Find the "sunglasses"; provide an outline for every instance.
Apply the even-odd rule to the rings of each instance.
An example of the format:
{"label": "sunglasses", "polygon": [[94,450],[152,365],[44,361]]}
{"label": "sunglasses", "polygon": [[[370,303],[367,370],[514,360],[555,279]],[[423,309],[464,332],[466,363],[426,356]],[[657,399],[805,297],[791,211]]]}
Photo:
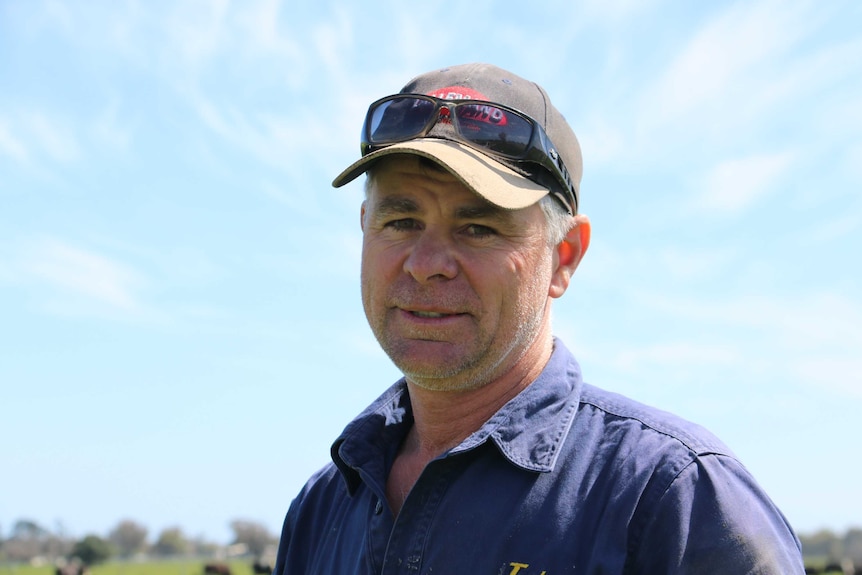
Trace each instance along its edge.
{"label": "sunglasses", "polygon": [[503,105],[479,100],[447,100],[420,94],[397,94],[377,100],[369,107],[362,133],[361,150],[363,156],[389,145],[427,136],[437,123],[450,124],[454,129],[455,139],[479,151],[506,160],[540,166],[544,170],[528,170],[530,179],[550,190],[571,215],[577,213],[575,187],[562,160],[545,131],[537,122],[522,112]]}

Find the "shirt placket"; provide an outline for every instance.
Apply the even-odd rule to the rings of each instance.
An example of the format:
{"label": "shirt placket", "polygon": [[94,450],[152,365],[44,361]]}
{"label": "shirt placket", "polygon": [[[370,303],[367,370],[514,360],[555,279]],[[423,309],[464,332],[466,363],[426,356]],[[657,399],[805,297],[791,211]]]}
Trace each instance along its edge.
{"label": "shirt placket", "polygon": [[433,534],[431,530],[438,507],[444,496],[454,469],[453,459],[441,459],[430,462],[410,492],[394,524],[388,544],[381,575],[418,575],[421,571],[424,553]]}

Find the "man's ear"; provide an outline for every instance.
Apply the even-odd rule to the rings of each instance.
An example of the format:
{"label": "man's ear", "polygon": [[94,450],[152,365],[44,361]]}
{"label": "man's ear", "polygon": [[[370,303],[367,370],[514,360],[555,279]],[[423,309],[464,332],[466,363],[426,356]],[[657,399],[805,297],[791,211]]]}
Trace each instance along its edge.
{"label": "man's ear", "polygon": [[549,289],[549,297],[560,298],[568,288],[571,278],[589,247],[591,234],[591,225],[587,216],[578,214],[575,218],[575,225],[567,234],[565,238],[555,247],[554,256],[554,268]]}
{"label": "man's ear", "polygon": [[361,205],[360,218],[360,226],[362,231],[364,232],[365,222],[366,205],[366,201],[363,201]]}

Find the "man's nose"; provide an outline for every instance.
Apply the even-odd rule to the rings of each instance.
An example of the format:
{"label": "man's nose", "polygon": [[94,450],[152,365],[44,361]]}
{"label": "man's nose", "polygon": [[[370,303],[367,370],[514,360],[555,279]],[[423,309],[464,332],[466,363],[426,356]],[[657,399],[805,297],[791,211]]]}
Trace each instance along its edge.
{"label": "man's nose", "polygon": [[418,235],[411,247],[404,263],[404,271],[414,277],[415,280],[421,283],[442,279],[452,279],[458,274],[458,266],[455,254],[455,247],[453,241],[443,233],[432,231],[427,229]]}

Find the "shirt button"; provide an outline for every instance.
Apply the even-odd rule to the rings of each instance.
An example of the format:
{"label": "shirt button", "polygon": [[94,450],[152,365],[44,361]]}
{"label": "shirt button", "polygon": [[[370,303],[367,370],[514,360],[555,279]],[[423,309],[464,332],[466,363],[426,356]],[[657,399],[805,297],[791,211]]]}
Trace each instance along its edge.
{"label": "shirt button", "polygon": [[381,501],[379,500],[378,500],[375,507],[375,511],[374,511],[376,515],[380,515],[381,514],[383,510],[383,506]]}

